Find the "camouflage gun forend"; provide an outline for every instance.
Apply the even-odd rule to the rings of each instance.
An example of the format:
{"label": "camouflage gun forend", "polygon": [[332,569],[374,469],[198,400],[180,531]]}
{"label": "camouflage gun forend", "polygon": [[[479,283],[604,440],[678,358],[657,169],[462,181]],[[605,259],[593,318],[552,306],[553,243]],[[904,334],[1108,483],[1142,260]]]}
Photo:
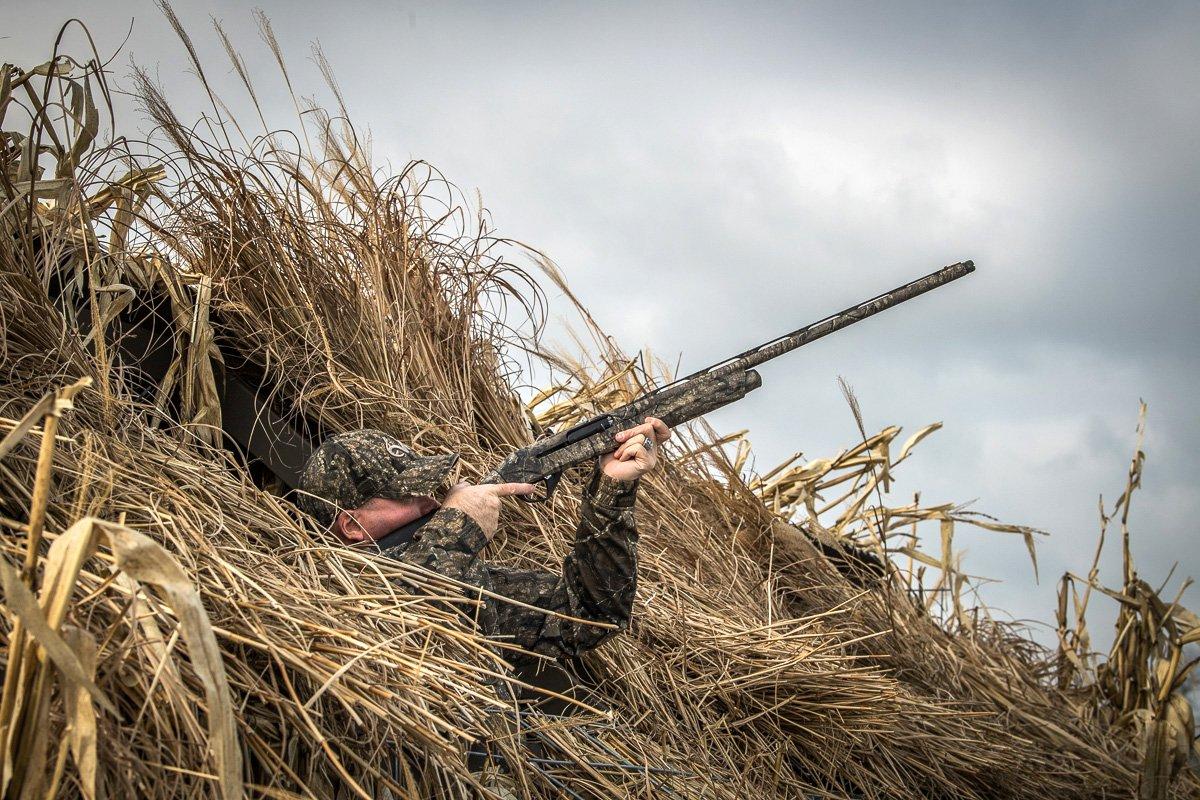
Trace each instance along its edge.
{"label": "camouflage gun forend", "polygon": [[[514,452],[482,479],[481,483],[525,482],[545,484],[546,492],[542,497],[517,497],[525,502],[543,502],[550,497],[566,469],[592,460],[617,448],[614,433],[641,423],[648,416],[654,416],[674,427],[738,400],[761,385],[761,379],[754,367],[970,273],[975,269],[973,262],[965,261],[944,268],[682,378],[654,390],[621,407],[596,416],[566,430],[546,436]],[[384,548],[404,543],[429,518],[430,514],[378,540],[377,544]]]}

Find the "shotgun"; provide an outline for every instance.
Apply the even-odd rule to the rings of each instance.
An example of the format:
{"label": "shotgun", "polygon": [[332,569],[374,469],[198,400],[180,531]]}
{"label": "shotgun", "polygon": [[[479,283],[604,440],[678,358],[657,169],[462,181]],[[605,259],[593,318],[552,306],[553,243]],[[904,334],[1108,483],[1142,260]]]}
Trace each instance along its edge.
{"label": "shotgun", "polygon": [[[655,416],[672,428],[743,398],[749,392],[761,386],[761,378],[755,367],[975,271],[970,260],[950,265],[911,282],[657,388],[616,409],[595,416],[561,432],[552,433],[510,454],[500,465],[481,479],[480,483],[522,482],[545,485],[543,496],[517,496],[526,503],[546,502],[554,492],[564,471],[617,449],[614,433],[641,423],[648,416]],[[382,550],[404,544],[436,512],[432,512],[375,541]]]}

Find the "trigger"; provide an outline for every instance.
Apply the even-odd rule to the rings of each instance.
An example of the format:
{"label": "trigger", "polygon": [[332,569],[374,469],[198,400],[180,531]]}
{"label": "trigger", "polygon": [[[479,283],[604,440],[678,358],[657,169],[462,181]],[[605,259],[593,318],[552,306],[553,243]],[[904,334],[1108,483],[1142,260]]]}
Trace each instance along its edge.
{"label": "trigger", "polygon": [[526,503],[535,504],[547,502],[551,497],[556,489],[561,479],[562,473],[555,473],[546,477],[544,482],[546,489],[545,493],[539,496],[518,495],[517,499]]}

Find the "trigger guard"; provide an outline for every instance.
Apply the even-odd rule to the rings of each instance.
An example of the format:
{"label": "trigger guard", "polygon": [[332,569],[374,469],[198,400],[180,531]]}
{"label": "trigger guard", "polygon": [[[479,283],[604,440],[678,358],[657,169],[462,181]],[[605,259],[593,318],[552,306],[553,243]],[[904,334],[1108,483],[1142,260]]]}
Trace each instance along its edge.
{"label": "trigger guard", "polygon": [[524,495],[518,495],[517,499],[524,503],[533,504],[538,504],[547,502],[551,497],[556,489],[562,477],[562,473],[555,473],[546,477],[544,481],[546,488],[545,494],[539,497]]}

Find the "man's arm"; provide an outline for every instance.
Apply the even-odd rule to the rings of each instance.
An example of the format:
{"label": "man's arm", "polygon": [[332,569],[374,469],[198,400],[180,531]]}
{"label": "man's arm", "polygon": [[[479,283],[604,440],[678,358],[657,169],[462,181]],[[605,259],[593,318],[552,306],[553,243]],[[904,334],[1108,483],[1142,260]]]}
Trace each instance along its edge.
{"label": "man's arm", "polygon": [[[518,483],[483,486],[460,485],[448,495],[441,509],[419,530],[412,541],[384,554],[419,565],[523,604],[486,599],[476,615],[478,623],[487,636],[544,655],[570,658],[600,644],[628,625],[636,588],[638,538],[632,514],[639,478],[657,464],[657,446],[671,437],[669,428],[660,420],[649,416],[644,424],[615,434],[620,446],[613,453],[602,456],[586,489],[572,553],[565,557],[560,574],[537,570],[516,570],[490,566],[478,556],[495,531],[501,495],[527,494],[536,487]],[[564,620],[554,614],[566,615],[583,621]]]}
{"label": "man's arm", "polygon": [[383,555],[398,560],[424,567],[461,582],[478,585],[486,578],[485,564],[479,555],[489,540],[478,523],[460,509],[443,506],[427,522],[417,530],[410,541],[382,550]]}
{"label": "man's arm", "polygon": [[[637,568],[637,535],[633,512],[638,480],[618,480],[605,475],[598,465],[586,489],[572,552],[564,558],[561,573],[486,566],[495,593],[534,607],[534,609],[497,600],[492,630],[486,631],[490,637],[542,655],[571,658],[602,643],[628,626],[636,588]],[[563,619],[546,612],[615,625],[616,629]]]}
{"label": "man's arm", "polygon": [[494,535],[502,497],[531,493],[537,488],[530,484],[514,483],[473,486],[463,483],[453,487],[442,503],[442,507],[404,543],[381,549],[389,557],[422,566],[463,582],[479,585],[486,575],[479,554]]}

